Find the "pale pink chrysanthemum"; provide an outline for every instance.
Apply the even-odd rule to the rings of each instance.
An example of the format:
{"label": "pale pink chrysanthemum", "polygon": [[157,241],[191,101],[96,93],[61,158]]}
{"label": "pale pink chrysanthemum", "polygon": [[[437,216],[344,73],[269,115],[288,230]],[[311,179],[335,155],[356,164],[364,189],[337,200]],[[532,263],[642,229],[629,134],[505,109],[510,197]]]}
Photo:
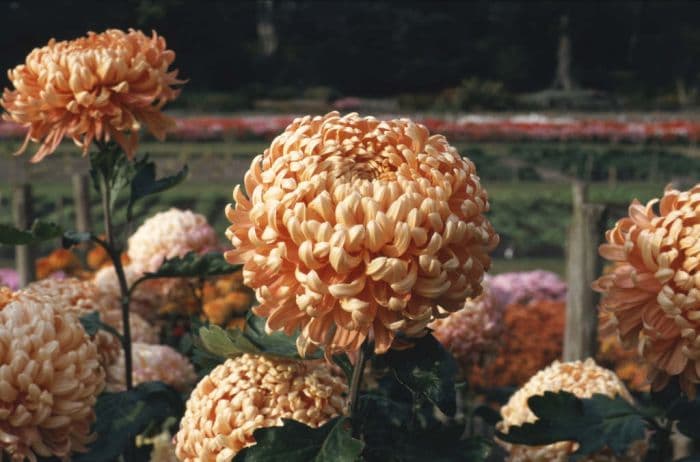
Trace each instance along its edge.
{"label": "pale pink chrysanthemum", "polygon": [[331,113],[324,116],[296,118],[262,155],[255,158],[245,177],[245,194],[239,185],[234,190],[235,205],[225,211],[231,224],[226,233],[235,248],[225,254],[229,262],[243,264],[245,284],[255,289],[260,303],[253,311],[267,318],[268,331],[301,331],[297,347],[301,353],[315,346],[325,346],[326,352],[355,351],[371,336],[377,353],[386,352],[399,332],[412,336],[425,335],[429,323],[446,312],[461,309],[465,298],[480,295],[482,277],[491,264],[489,254],[499,240],[485,214],[489,207],[486,190],[481,186],[474,164],[459,154],[442,135],[431,135],[426,128],[407,119],[382,121],[369,117]]}
{"label": "pale pink chrysanthemum", "polygon": [[667,189],[662,198],[649,201],[645,206],[636,201],[629,206],[629,216],[618,221],[613,229],[606,233],[607,243],[600,246],[600,254],[614,265],[612,271],[600,277],[593,285],[594,289],[603,293],[600,307],[611,316],[623,341],[628,345],[637,345],[640,353],[649,364],[652,388],[661,389],[672,376],[678,376],[682,389],[692,396],[700,379],[700,183],[687,191]]}
{"label": "pale pink chrysanthemum", "polygon": [[205,253],[216,249],[218,245],[216,233],[203,215],[195,213],[189,210],[181,210],[174,207],[167,211],[158,213],[146,220],[128,240],[128,256],[134,268],[143,273],[157,271],[164,260],[176,257],[184,257],[188,252]]}
{"label": "pale pink chrysanthemum", "polygon": [[139,129],[143,123],[156,138],[164,139],[166,130],[175,123],[160,112],[163,106],[178,96],[179,91],[173,87],[184,82],[177,79],[177,71],[169,69],[175,58],[175,52],[167,49],[165,39],[154,32],[150,38],[140,31],[111,29],[101,33],[90,32],[84,37],[69,41],[50,40],[46,46],[32,50],[24,63],[9,71],[8,76],[15,89],[5,89],[0,104],[7,112],[3,118],[29,128],[25,142],[19,152],[24,152],[30,140],[42,144],[31,161],[38,162],[55,150],[65,136],[69,137],[87,153],[93,141],[115,140],[122,148],[129,158],[133,158],[137,143]]}
{"label": "pale pink chrysanthemum", "polygon": [[346,406],[345,394],[347,390],[344,378],[324,363],[308,361],[293,361],[245,354],[228,360],[202,379],[190,396],[176,439],[176,453],[181,462],[193,462],[203,460],[230,460],[240,450],[255,443],[253,432],[260,428],[282,426],[282,419],[292,419],[317,428],[333,417],[343,414]]}
{"label": "pale pink chrysanthemum", "polygon": [[104,387],[104,371],[100,363],[97,348],[87,335],[74,312],[56,309],[50,299],[28,296],[14,299],[0,309],[0,452],[8,454],[12,461],[36,461],[38,457],[56,457],[67,460],[73,452],[85,452],[94,435],[90,431],[95,418],[94,407],[98,395]]}
{"label": "pale pink chrysanthemum", "polygon": [[504,332],[504,307],[493,303],[488,288],[484,293],[475,299],[466,299],[463,309],[450,314],[446,318],[439,319],[430,324],[434,336],[445,348],[451,352],[464,371],[468,371],[472,365],[480,364],[490,356],[494,355],[501,343]]}
{"label": "pale pink chrysanthemum", "polygon": [[[506,405],[501,408],[502,421],[496,427],[501,431],[507,434],[510,427],[517,426],[530,422],[534,422],[538,419],[528,406],[528,399],[533,396],[543,395],[548,391],[552,392],[565,391],[581,398],[589,398],[596,394],[603,394],[611,397],[620,396],[631,403],[633,399],[620,379],[612,372],[597,365],[594,360],[590,358],[584,361],[562,362],[556,361],[536,374],[511,397]],[[508,462],[566,462],[578,448],[578,443],[571,441],[564,441],[542,446],[515,445],[498,441],[509,451]],[[606,449],[581,459],[585,462],[635,462],[641,459],[647,447],[643,440],[632,445],[627,455],[617,456],[610,450]]]}
{"label": "pale pink chrysanthemum", "polygon": [[512,304],[520,304],[525,305],[534,300],[566,301],[567,284],[555,273],[542,270],[534,270],[526,271],[503,273],[488,278],[488,283],[492,299],[494,303],[504,306]]}
{"label": "pale pink chrysanthemum", "polygon": [[[133,380],[135,385],[151,381],[161,381],[180,391],[185,391],[196,381],[196,375],[193,367],[187,358],[169,346],[134,342],[132,346]],[[125,387],[125,367],[123,351],[116,362],[107,368],[107,391],[123,391]]]}

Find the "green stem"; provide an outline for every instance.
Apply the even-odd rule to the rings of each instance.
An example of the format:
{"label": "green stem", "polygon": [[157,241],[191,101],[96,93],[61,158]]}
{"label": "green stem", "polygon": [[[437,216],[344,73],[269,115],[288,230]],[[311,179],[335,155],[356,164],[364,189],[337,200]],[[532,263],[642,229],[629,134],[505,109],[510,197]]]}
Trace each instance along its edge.
{"label": "green stem", "polygon": [[361,387],[363,374],[367,358],[367,354],[368,342],[365,342],[358,352],[357,360],[354,366],[350,384],[349,405],[349,416],[351,420],[353,428],[353,436],[358,437],[359,427],[357,420],[357,413],[359,394]]}

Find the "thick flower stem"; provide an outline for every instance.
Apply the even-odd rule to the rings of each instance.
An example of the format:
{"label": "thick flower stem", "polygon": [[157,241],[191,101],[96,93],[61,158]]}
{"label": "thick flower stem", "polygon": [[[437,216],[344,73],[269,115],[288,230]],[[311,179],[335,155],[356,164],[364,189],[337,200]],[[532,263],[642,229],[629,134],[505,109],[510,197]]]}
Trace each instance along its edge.
{"label": "thick flower stem", "polygon": [[350,384],[349,405],[349,416],[351,420],[353,428],[353,436],[357,438],[359,431],[359,426],[357,420],[357,413],[359,393],[361,387],[363,374],[367,358],[367,352],[368,344],[366,341],[358,352],[358,356],[354,366]]}
{"label": "thick flower stem", "polygon": [[110,205],[111,201],[109,183],[108,179],[104,174],[100,176],[100,188],[104,219],[105,240],[108,253],[113,263],[117,276],[120,288],[121,296],[121,304],[123,328],[122,345],[125,357],[125,379],[126,389],[130,391],[133,387],[132,372],[132,348],[129,315],[130,294],[119,252],[114,245],[114,235]]}

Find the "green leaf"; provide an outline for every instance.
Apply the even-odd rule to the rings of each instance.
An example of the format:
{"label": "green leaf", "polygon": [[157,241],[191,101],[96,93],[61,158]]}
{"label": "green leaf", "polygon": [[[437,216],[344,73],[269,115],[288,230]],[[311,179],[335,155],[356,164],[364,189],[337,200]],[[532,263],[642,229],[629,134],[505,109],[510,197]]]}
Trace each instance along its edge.
{"label": "green leaf", "polygon": [[114,206],[122,190],[128,186],[134,175],[134,164],[130,162],[117,143],[113,142],[107,144],[104,148],[90,154],[90,173],[95,189],[101,193],[103,178],[106,182],[110,194],[110,210],[114,210]]}
{"label": "green leaf", "polygon": [[239,452],[233,460],[237,462],[356,462],[361,455],[364,443],[352,437],[350,423],[348,417],[340,417],[331,420],[319,428],[313,428],[293,420],[283,420],[283,426],[259,429],[254,432],[254,437],[257,443]]}
{"label": "green leaf", "polygon": [[333,362],[339,367],[340,367],[347,379],[349,385],[351,381],[353,372],[353,366],[347,354],[343,353],[341,354],[337,354],[332,357]]}
{"label": "green leaf", "polygon": [[199,328],[199,336],[203,345],[206,350],[223,358],[228,358],[237,356],[245,353],[254,354],[260,353],[260,349],[246,338],[242,331],[238,329],[227,331],[216,325],[204,326]]}
{"label": "green leaf", "polygon": [[83,327],[88,335],[93,336],[100,330],[103,330],[111,334],[116,336],[120,341],[124,341],[122,335],[113,327],[109,325],[104,323],[100,320],[100,316],[99,312],[94,311],[80,317],[79,319]]}
{"label": "green leaf", "polygon": [[633,406],[619,396],[612,398],[598,393],[587,399],[578,398],[571,393],[561,391],[557,393],[547,392],[542,396],[533,396],[528,401],[528,406],[538,418],[536,422],[510,428],[507,434],[498,432],[498,438],[514,444],[540,445],[549,444],[560,441],[577,441],[580,447],[574,455],[577,457],[597,452],[608,446],[618,455],[623,455],[633,442],[644,439],[646,424],[645,420]]}
{"label": "green leaf", "polygon": [[59,225],[53,223],[36,220],[28,231],[24,231],[20,230],[10,225],[0,224],[0,244],[8,245],[12,246],[17,245],[30,245],[60,237],[63,231]]}
{"label": "green leaf", "polygon": [[156,180],[156,165],[146,157],[142,160],[137,162],[135,166],[135,174],[131,183],[131,192],[127,208],[127,220],[131,222],[133,206],[138,200],[149,195],[156,194],[172,188],[182,182],[188,176],[188,168],[186,164],[182,170],[173,175]]}
{"label": "green leaf", "polygon": [[499,412],[495,410],[491,407],[487,405],[478,405],[474,410],[474,415],[478,416],[482,418],[484,422],[493,427],[501,420],[501,416]]}
{"label": "green leaf", "polygon": [[289,336],[282,332],[275,332],[268,335],[265,331],[265,319],[249,312],[246,319],[245,336],[259,348],[262,353],[273,356],[297,359],[318,359],[322,357],[323,353],[321,350],[317,350],[313,353],[309,353],[305,358],[300,358],[296,345],[296,340],[299,333]]}
{"label": "green leaf", "polygon": [[185,409],[179,393],[162,382],[145,382],[128,391],[116,393],[104,393],[99,396],[95,408],[97,418],[93,429],[97,434],[97,439],[91,444],[87,453],[74,455],[73,460],[77,462],[111,462],[118,458],[130,440],[142,432],[150,425],[159,425],[169,417],[180,417]]}
{"label": "green leaf", "polygon": [[176,257],[171,259],[165,260],[157,271],[152,273],[146,273],[146,279],[180,277],[185,278],[206,277],[223,275],[233,273],[239,269],[240,265],[232,265],[227,262],[221,253],[209,253],[200,255],[191,251],[183,257]]}
{"label": "green leaf", "polygon": [[418,398],[424,398],[434,404],[444,413],[451,416],[456,413],[456,404],[455,377],[457,373],[457,365],[452,357],[432,335],[427,335],[416,341],[414,347],[400,351],[390,350],[387,354],[379,356],[375,359],[382,362],[392,370],[398,381],[406,387]]}

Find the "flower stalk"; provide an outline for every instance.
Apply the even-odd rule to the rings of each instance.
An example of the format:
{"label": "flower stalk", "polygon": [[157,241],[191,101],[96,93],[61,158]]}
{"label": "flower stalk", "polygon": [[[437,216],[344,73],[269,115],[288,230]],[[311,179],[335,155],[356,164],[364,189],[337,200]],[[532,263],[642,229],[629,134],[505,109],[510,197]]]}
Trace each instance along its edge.
{"label": "flower stalk", "polygon": [[357,416],[359,394],[362,384],[362,380],[365,367],[369,352],[371,351],[367,341],[366,341],[358,351],[357,359],[354,366],[350,384],[348,409],[353,428],[353,436],[355,437],[359,436],[359,428]]}

